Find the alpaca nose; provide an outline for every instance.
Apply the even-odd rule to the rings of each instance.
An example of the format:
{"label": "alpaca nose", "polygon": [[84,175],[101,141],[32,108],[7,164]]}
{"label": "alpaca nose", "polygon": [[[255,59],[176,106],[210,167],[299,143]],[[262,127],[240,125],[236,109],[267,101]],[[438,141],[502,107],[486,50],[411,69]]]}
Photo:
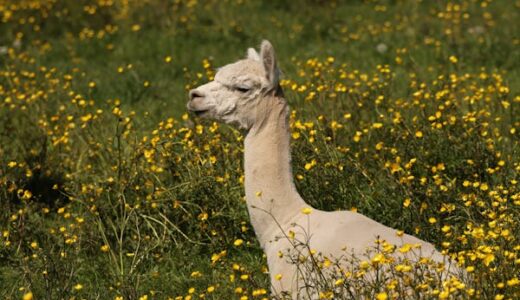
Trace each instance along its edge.
{"label": "alpaca nose", "polygon": [[193,90],[190,90],[189,95],[190,100],[192,100],[196,98],[197,98],[201,97],[200,98],[204,97],[204,94],[202,92],[195,89],[191,89]]}

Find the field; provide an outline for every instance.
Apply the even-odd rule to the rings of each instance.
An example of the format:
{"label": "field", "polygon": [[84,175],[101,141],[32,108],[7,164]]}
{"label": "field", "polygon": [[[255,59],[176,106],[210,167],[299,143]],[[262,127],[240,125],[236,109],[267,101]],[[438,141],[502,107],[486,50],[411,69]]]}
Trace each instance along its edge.
{"label": "field", "polygon": [[[283,74],[282,85],[291,108],[293,167],[297,189],[310,204],[322,210],[356,210],[382,223],[427,240],[455,259],[470,276],[467,280],[437,283],[426,281],[413,285],[413,298],[390,279],[366,287],[359,293],[374,299],[520,299],[520,1],[492,0],[428,1],[413,0],[333,1],[173,0],[0,0],[0,299],[269,299],[269,284],[266,263],[248,219],[244,200],[242,160],[244,131],[191,116],[186,112],[187,90],[212,79],[217,68],[245,56],[247,47],[257,47],[264,38],[273,43]],[[331,283],[322,282],[316,286],[322,299],[343,299],[334,292],[353,281],[359,273],[385,263],[378,255],[359,261],[359,269]],[[405,278],[416,269],[395,266],[393,276]]]}

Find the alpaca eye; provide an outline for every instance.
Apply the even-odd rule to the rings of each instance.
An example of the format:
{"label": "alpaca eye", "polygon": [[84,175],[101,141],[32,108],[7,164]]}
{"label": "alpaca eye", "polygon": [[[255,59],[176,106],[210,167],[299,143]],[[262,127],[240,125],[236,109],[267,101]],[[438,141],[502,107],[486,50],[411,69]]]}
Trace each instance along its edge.
{"label": "alpaca eye", "polygon": [[243,87],[235,87],[235,90],[241,92],[241,93],[245,93],[249,91],[250,89],[251,88]]}

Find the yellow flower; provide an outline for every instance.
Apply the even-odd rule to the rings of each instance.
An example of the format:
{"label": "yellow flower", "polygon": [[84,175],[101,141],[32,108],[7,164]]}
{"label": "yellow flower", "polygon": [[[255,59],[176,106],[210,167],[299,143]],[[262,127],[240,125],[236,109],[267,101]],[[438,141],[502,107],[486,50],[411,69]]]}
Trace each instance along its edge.
{"label": "yellow flower", "polygon": [[370,264],[366,261],[361,261],[359,265],[362,270],[368,269],[370,266]]}
{"label": "yellow flower", "polygon": [[323,263],[323,266],[326,268],[330,267],[332,264],[332,262],[327,258],[326,257]]}
{"label": "yellow flower", "polygon": [[105,244],[106,245],[101,246],[100,249],[102,252],[108,252],[110,250],[110,246]]}
{"label": "yellow flower", "polygon": [[228,251],[225,250],[221,251],[221,252],[217,254],[213,254],[211,258],[212,265],[213,264],[214,264],[227,254],[227,252]]}
{"label": "yellow flower", "polygon": [[411,270],[411,266],[399,264],[395,266],[395,270],[399,272],[409,272]]}
{"label": "yellow flower", "polygon": [[27,292],[29,293],[25,293],[22,298],[24,300],[32,300],[33,298],[33,293],[31,292]]}
{"label": "yellow flower", "polygon": [[325,292],[320,292],[319,297],[319,299],[332,299],[333,295],[333,292],[329,291]]}
{"label": "yellow flower", "polygon": [[418,138],[422,138],[423,136],[423,135],[422,131],[416,131],[415,136]]}
{"label": "yellow flower", "polygon": [[28,200],[32,197],[32,193],[28,190],[25,190],[22,196],[22,199]]}
{"label": "yellow flower", "polygon": [[449,59],[451,63],[456,64],[458,61],[457,57],[452,55],[452,56],[449,57]]}
{"label": "yellow flower", "polygon": [[515,286],[520,284],[520,279],[516,278],[512,278],[512,279],[507,281],[507,285],[510,286]]}
{"label": "yellow flower", "polygon": [[92,119],[92,113],[91,115],[90,113],[86,115],[81,117],[81,119],[80,117],[81,121],[85,123]]}
{"label": "yellow flower", "polygon": [[378,264],[376,263],[380,263],[384,261],[385,259],[384,255],[380,253],[376,254],[372,259],[372,262]]}
{"label": "yellow flower", "polygon": [[202,213],[198,215],[198,219],[202,221],[206,221],[208,219],[209,215],[205,212]]}
{"label": "yellow flower", "polygon": [[380,292],[382,293],[378,293],[376,296],[376,299],[379,300],[384,300],[388,299],[388,296],[386,292]]}
{"label": "yellow flower", "polygon": [[278,281],[282,279],[282,274],[276,274],[275,277],[276,281],[277,279]]}
{"label": "yellow flower", "polygon": [[243,240],[241,239],[236,239],[234,242],[234,246],[238,246],[237,247],[242,245],[243,244]]}
{"label": "yellow flower", "polygon": [[404,244],[399,250],[399,252],[404,253],[406,253],[410,251],[412,247],[412,245],[410,244]]}
{"label": "yellow flower", "polygon": [[78,283],[78,285],[77,283],[74,287],[75,290],[81,290],[83,287],[83,285]]}
{"label": "yellow flower", "polygon": [[317,164],[316,160],[314,159],[310,162],[305,164],[304,168],[306,169],[304,170],[309,170]]}
{"label": "yellow flower", "polygon": [[449,296],[450,295],[449,290],[442,290],[444,291],[440,292],[438,297],[440,298],[438,299],[447,299]]}
{"label": "yellow flower", "polygon": [[268,292],[264,289],[256,289],[258,290],[253,290],[252,295],[255,296],[264,295]]}
{"label": "yellow flower", "polygon": [[192,272],[190,276],[194,278],[197,278],[202,276],[202,273],[199,271],[196,271]]}
{"label": "yellow flower", "polygon": [[487,266],[489,266],[490,263],[495,260],[495,258],[494,254],[490,253],[489,253],[487,254],[486,254],[483,260],[484,264]]}
{"label": "yellow flower", "polygon": [[308,207],[304,207],[306,208],[301,209],[301,213],[307,215],[311,214],[312,212],[312,208]]}

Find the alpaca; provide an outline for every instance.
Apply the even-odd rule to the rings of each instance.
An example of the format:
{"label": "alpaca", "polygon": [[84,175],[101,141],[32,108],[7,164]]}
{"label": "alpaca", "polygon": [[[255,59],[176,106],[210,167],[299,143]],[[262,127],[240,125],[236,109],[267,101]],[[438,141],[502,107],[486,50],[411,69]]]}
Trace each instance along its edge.
{"label": "alpaca", "polygon": [[421,255],[438,262],[448,261],[446,257],[436,250],[433,245],[410,235],[398,235],[395,230],[377,222],[361,214],[350,211],[339,211],[329,212],[312,209],[301,197],[295,187],[291,166],[290,135],[288,120],[289,109],[279,83],[279,71],[273,47],[270,42],[263,40],[260,53],[249,47],[246,58],[222,67],[216,74],[214,80],[189,92],[188,110],[201,117],[236,124],[247,132],[244,148],[245,190],[247,206],[252,225],[261,246],[266,254],[273,293],[287,292],[293,299],[303,299],[299,295],[302,284],[298,278],[296,267],[280,257],[280,252],[284,253],[293,246],[287,235],[289,231],[294,236],[299,237],[308,236],[309,248],[329,257],[341,257],[347,248],[352,254],[362,255],[378,239],[397,246],[405,244],[420,245]]}

